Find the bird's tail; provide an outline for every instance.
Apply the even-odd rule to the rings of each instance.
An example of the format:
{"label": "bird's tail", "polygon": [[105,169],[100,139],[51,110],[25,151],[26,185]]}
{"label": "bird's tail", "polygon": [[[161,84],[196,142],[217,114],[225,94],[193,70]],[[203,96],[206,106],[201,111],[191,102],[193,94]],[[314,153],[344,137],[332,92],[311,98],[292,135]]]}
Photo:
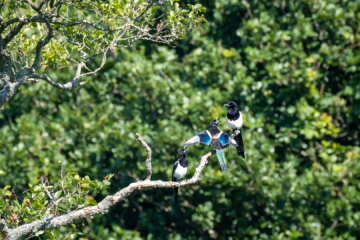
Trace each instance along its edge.
{"label": "bird's tail", "polygon": [[224,153],[222,149],[216,149],[216,153],[218,158],[219,163],[221,167],[222,171],[227,172],[226,160],[225,157]]}
{"label": "bird's tail", "polygon": [[175,207],[177,203],[178,193],[178,188],[173,188],[173,204]]}
{"label": "bird's tail", "polygon": [[242,156],[245,160],[244,150],[244,146],[242,136],[241,130],[240,133],[235,137],[234,138],[234,139],[238,145],[236,148],[237,148],[237,152],[239,156]]}
{"label": "bird's tail", "polygon": [[[176,206],[177,202],[178,192],[178,188],[173,188],[173,205]],[[172,181],[175,182],[180,182],[178,181],[177,181],[173,176]]]}

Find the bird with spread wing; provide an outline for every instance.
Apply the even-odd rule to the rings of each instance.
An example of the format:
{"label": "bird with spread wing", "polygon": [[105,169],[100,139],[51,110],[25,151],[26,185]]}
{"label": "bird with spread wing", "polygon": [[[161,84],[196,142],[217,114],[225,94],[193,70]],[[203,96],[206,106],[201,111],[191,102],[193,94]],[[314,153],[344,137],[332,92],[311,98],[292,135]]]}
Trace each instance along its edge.
{"label": "bird with spread wing", "polygon": [[219,130],[217,126],[220,122],[217,122],[217,116],[215,119],[211,121],[208,130],[205,130],[199,133],[195,136],[188,140],[184,145],[184,147],[187,146],[200,143],[208,145],[212,145],[215,148],[218,160],[222,171],[227,172],[226,160],[224,155],[223,148],[228,146],[231,145],[236,147],[238,146],[235,140],[231,138],[228,134],[220,130]]}

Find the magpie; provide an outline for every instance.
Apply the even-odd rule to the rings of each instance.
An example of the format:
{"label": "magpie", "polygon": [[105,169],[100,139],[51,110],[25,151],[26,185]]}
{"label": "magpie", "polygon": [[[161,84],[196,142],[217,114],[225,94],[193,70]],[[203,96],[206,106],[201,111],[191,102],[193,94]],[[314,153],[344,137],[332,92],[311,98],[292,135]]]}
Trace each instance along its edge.
{"label": "magpie", "polygon": [[[234,136],[236,130],[240,130],[243,124],[243,118],[242,114],[237,105],[235,102],[230,101],[229,103],[223,105],[229,109],[227,113],[226,118],[227,126],[228,126],[231,131],[232,129]],[[237,136],[233,137],[238,145],[237,148],[237,152],[239,156],[242,156],[245,160],[244,146],[241,131],[240,132]]]}
{"label": "magpie", "polygon": [[218,129],[217,126],[220,122],[217,122],[217,116],[216,119],[215,119],[210,122],[209,129],[201,132],[187,141],[183,146],[187,146],[200,143],[204,144],[209,145],[211,144],[216,150],[216,152],[220,166],[222,170],[222,171],[227,172],[226,160],[222,148],[223,148],[227,146],[232,145],[236,147],[238,146],[235,140],[231,138],[228,134]]}
{"label": "magpie", "polygon": [[[175,163],[173,167],[172,180],[174,182],[180,182],[180,179],[184,177],[186,174],[187,173],[188,161],[186,157],[186,155],[187,151],[189,150],[184,148],[179,151],[179,158]],[[177,203],[178,189],[179,188],[173,188],[173,204],[175,207]]]}

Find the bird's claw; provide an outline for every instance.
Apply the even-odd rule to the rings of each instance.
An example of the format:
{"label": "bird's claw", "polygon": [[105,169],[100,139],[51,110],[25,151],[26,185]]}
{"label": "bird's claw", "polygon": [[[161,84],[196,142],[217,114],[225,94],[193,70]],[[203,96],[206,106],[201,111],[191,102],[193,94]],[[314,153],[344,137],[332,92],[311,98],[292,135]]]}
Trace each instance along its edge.
{"label": "bird's claw", "polygon": [[241,131],[238,129],[236,129],[231,135],[232,139],[233,138],[240,134]]}

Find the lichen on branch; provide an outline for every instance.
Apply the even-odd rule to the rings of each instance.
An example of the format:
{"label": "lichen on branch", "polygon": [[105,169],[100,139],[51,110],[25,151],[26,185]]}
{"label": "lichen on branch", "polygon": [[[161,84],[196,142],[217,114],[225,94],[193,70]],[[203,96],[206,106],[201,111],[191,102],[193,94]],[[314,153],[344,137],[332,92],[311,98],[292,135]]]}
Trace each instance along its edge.
{"label": "lichen on branch", "polygon": [[[57,192],[55,187],[47,184],[47,180],[41,177],[41,184],[32,186],[29,190],[21,205],[18,201],[13,205],[9,205],[5,210],[6,214],[0,215],[0,231],[4,240],[17,240],[24,236],[33,236],[42,234],[45,229],[54,229],[74,223],[75,221],[99,214],[105,214],[109,212],[110,207],[125,199],[133,192],[140,189],[163,188],[169,188],[180,187],[196,183],[201,180],[200,175],[207,162],[208,158],[216,153],[212,151],[202,156],[193,176],[189,179],[180,182],[164,181],[161,180],[151,181],[151,149],[138,133],[136,133],[136,138],[145,148],[148,154],[146,159],[147,171],[147,178],[143,181],[135,182],[113,194],[106,197],[98,203],[93,199],[88,200],[82,204],[81,197],[89,193],[89,189],[93,186],[92,191],[109,184],[109,181],[113,174],[108,174],[102,182],[96,181],[91,181],[89,177],[81,178],[76,173],[70,172],[64,178],[62,173],[61,178],[57,184]],[[38,206],[39,202],[43,204],[42,211],[31,220],[20,225],[19,218],[26,216],[21,209],[28,207],[31,213],[32,205]],[[59,208],[66,202],[66,209],[72,209],[70,212],[63,215],[59,214]],[[0,190],[0,194],[11,196],[11,192],[7,190],[11,187],[7,186],[4,190]],[[20,208],[14,208],[15,205]]]}

